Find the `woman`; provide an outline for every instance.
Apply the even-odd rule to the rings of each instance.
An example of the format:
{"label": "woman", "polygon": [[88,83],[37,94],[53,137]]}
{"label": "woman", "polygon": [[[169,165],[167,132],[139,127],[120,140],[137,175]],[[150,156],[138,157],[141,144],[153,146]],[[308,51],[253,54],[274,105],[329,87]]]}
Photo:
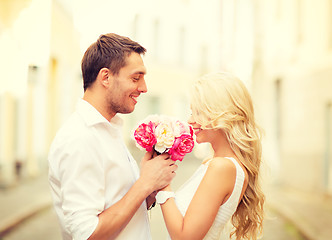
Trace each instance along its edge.
{"label": "woman", "polygon": [[259,172],[261,161],[261,143],[259,129],[255,122],[252,101],[248,91],[240,80],[228,73],[217,73],[204,76],[195,83],[192,89],[191,106],[192,114],[189,121],[195,132],[197,143],[207,142],[211,144],[214,153],[211,159],[204,160],[192,177],[186,182],[175,195],[169,185],[157,194],[156,198],[161,207],[165,222],[171,239],[189,240],[198,239],[219,239],[224,226],[230,219],[234,228],[230,235],[238,239],[256,239],[262,230],[264,196],[259,185]]}

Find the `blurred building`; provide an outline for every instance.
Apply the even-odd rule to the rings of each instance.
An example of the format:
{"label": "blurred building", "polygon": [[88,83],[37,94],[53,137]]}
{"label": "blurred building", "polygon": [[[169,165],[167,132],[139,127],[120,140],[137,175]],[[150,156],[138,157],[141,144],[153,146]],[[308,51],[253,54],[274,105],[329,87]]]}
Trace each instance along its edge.
{"label": "blurred building", "polygon": [[1,0],[0,5],[0,134],[0,186],[9,186],[15,184],[19,177],[26,178],[39,175],[41,170],[45,171],[46,163],[46,158],[50,142],[53,138],[59,122],[66,112],[72,111],[73,99],[81,93],[72,89],[81,89],[80,74],[80,52],[78,35],[74,28],[71,9],[58,0]]}
{"label": "blurred building", "polygon": [[[156,97],[164,95],[163,101],[168,102],[169,86],[177,86],[182,79],[184,89],[195,77],[207,72],[218,70],[225,70],[233,72],[247,85],[253,96],[258,121],[265,131],[263,139],[263,154],[268,176],[275,183],[288,185],[302,190],[332,195],[332,26],[332,0],[315,1],[303,0],[290,1],[282,0],[262,1],[264,0],[211,1],[208,6],[203,1],[193,0],[176,2],[171,1],[160,8],[161,13],[157,19],[152,18],[160,12],[136,16],[135,27],[141,21],[146,28],[145,18],[150,18],[148,22],[154,26],[150,35],[155,37],[152,53],[162,66],[172,66],[174,70],[179,66],[191,73],[188,80],[180,75],[175,82],[156,86]],[[173,43],[175,51],[162,52],[163,47]],[[187,109],[172,100],[171,104],[174,108]],[[172,18],[167,14],[163,12],[171,12]],[[173,110],[176,115],[181,114]]]}
{"label": "blurred building", "polygon": [[147,48],[147,52],[144,59],[147,70],[146,79],[149,93],[141,95],[135,110],[132,114],[123,116],[126,121],[125,137],[129,144],[135,145],[130,134],[138,122],[150,114],[162,114],[174,116],[182,120],[186,121],[190,115],[189,92],[189,88],[192,82],[198,78],[202,74],[220,69],[220,65],[222,57],[221,44],[222,41],[221,30],[222,23],[221,18],[222,9],[220,0],[211,0],[208,4],[199,0],[171,0],[166,2],[161,0],[154,1],[148,0],[136,1],[124,0],[122,4],[131,6],[129,17],[125,23],[126,28],[119,29],[120,34],[127,35]]}
{"label": "blurred building", "polygon": [[165,1],[151,1],[145,0],[133,5],[132,15],[131,36],[149,48],[146,60],[148,67],[148,81],[149,91],[130,118],[134,123],[152,112],[170,114],[183,118],[187,116],[189,105],[184,92],[195,78],[204,73],[219,70],[233,71],[246,84],[253,96],[258,121],[265,131],[263,139],[263,154],[268,178],[275,183],[287,185],[303,190],[323,194],[332,194],[332,26],[332,0],[315,1],[307,0],[273,0],[269,1],[259,0],[228,0],[203,2],[199,0]]}
{"label": "blurred building", "polygon": [[[148,72],[147,77],[148,93],[141,96],[134,112],[125,116],[125,139],[129,144],[133,144],[130,133],[140,120],[153,113],[172,115],[184,120],[189,116],[188,87],[199,76],[205,73],[220,70],[232,71],[243,80],[253,95],[258,121],[265,131],[263,155],[271,177],[277,183],[285,184],[308,191],[332,194],[332,4],[332,0],[313,1],[309,0],[235,0],[212,0],[208,2],[199,0],[151,0],[131,1],[100,0],[96,5],[88,1],[73,1],[77,4],[72,10],[66,0],[1,0],[0,5],[0,53],[0,70],[0,185],[15,183],[17,172],[24,176],[33,176],[46,166],[46,157],[50,143],[56,131],[72,111],[77,99],[82,93],[82,83],[80,72],[81,51],[79,45],[79,37],[73,23],[75,19],[81,35],[93,31],[97,34],[87,41],[89,45],[102,33],[113,32],[130,37],[143,45],[148,51],[144,59]],[[77,11],[80,7],[85,7],[79,20]],[[91,11],[93,6],[99,11]]]}
{"label": "blurred building", "polygon": [[276,182],[294,187],[298,189],[332,195],[332,57],[332,0],[315,1],[307,0],[298,0],[294,1],[280,0],[260,1],[252,1],[254,21],[254,43],[253,48],[254,56],[252,80],[252,88],[259,118],[265,130],[264,145],[264,157],[270,164],[270,171]]}
{"label": "blurred building", "polygon": [[252,94],[258,120],[265,132],[263,139],[263,154],[268,176],[274,183],[283,184],[307,191],[331,195],[332,191],[332,26],[332,0],[315,1],[305,0],[273,0],[269,1],[259,0],[246,1],[242,0],[232,1],[224,0],[219,2],[221,7],[221,49],[219,53],[221,57],[221,63],[220,68],[232,71],[246,83]]}

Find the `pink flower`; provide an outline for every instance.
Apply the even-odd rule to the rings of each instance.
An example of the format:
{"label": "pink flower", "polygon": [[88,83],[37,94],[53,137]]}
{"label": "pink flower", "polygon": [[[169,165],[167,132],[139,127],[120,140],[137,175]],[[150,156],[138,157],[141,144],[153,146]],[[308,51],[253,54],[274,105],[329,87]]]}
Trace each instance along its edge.
{"label": "pink flower", "polygon": [[146,124],[147,123],[142,123],[135,131],[134,133],[134,137],[138,145],[145,149],[147,150],[145,151],[151,151],[153,150],[153,146],[156,144],[157,140],[155,134],[154,135],[155,125],[150,121]]}
{"label": "pink flower", "polygon": [[178,137],[182,135],[183,134],[191,134],[189,135],[193,136],[193,131],[192,126],[184,122],[178,120],[175,122],[175,126],[174,128],[175,136]]}
{"label": "pink flower", "polygon": [[188,153],[192,151],[194,145],[193,134],[193,130],[191,126],[185,122],[178,120],[174,118],[161,115],[150,115],[140,124],[134,132],[134,138],[138,147],[147,151],[155,150],[157,152],[162,153],[166,152],[170,154],[171,159],[175,161],[177,160],[182,161],[186,153]]}
{"label": "pink flower", "polygon": [[190,124],[189,126],[190,132],[191,137],[193,137],[193,132],[194,134],[193,128]]}
{"label": "pink flower", "polygon": [[172,147],[168,152],[171,156],[171,159],[175,161],[177,160],[182,161],[186,153],[187,153],[191,152],[194,146],[194,142],[193,138],[190,134],[184,133],[186,134],[183,134],[177,138],[176,138]]}

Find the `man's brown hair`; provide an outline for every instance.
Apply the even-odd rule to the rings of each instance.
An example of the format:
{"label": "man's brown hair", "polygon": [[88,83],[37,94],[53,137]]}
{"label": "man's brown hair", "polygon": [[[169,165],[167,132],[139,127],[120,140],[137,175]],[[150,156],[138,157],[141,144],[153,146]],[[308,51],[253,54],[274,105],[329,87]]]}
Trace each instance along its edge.
{"label": "man's brown hair", "polygon": [[100,36],[96,42],[91,45],[86,51],[82,59],[81,68],[83,77],[84,91],[93,84],[96,79],[99,72],[103,67],[110,69],[113,75],[117,75],[121,69],[126,65],[126,58],[133,52],[144,55],[146,51],[146,49],[136,42],[131,40],[127,37],[121,36],[113,33],[109,33]]}

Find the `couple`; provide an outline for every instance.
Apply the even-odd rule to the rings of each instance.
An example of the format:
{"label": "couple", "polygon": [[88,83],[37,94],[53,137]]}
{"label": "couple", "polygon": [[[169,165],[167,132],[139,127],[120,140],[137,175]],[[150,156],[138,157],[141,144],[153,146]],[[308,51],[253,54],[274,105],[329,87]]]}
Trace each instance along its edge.
{"label": "couple", "polygon": [[147,212],[156,202],[160,204],[170,239],[218,239],[225,224],[231,219],[233,230],[232,234],[237,239],[255,239],[262,228],[264,196],[259,187],[259,172],[261,157],[261,146],[259,133],[255,123],[252,102],[248,92],[240,80],[227,73],[210,74],[203,77],[194,84],[191,91],[191,105],[192,115],[189,120],[195,132],[197,143],[209,142],[214,150],[213,158],[204,161],[190,180],[175,195],[170,186],[177,167],[167,154],[155,156],[148,151],[141,160],[140,169],[124,144],[121,134],[121,126],[122,122],[117,113],[133,113],[140,94],[148,91],[144,78],[146,71],[142,58],[146,49],[128,38],[113,34],[104,34],[88,48],[82,59],[82,70],[84,85],[84,97],[78,102],[76,110],[58,132],[51,146],[49,157],[49,178],[55,209],[61,225],[63,239],[107,239],[146,240],[151,239]]}

